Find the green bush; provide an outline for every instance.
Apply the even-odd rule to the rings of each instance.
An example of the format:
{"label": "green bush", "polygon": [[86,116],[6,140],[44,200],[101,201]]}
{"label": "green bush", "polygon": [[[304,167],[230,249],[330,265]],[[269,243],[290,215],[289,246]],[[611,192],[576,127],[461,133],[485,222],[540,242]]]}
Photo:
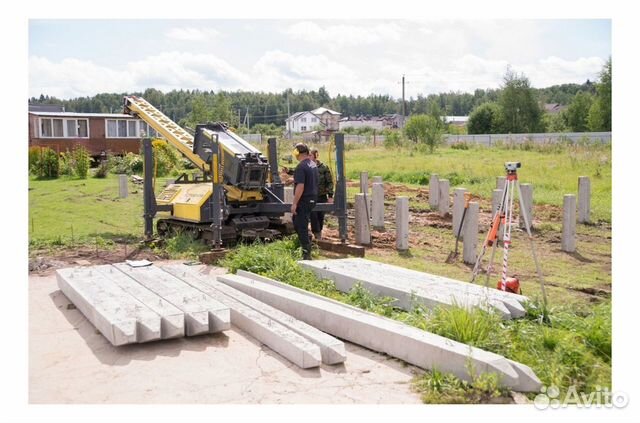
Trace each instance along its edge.
{"label": "green bush", "polygon": [[385,129],[382,133],[385,137],[384,143],[384,147],[388,149],[395,149],[402,146],[402,142],[401,135],[399,131],[394,131]]}
{"label": "green bush", "polygon": [[109,169],[107,161],[102,161],[99,165],[94,175],[95,178],[106,178]]}
{"label": "green bush", "polygon": [[186,259],[197,260],[200,254],[209,250],[209,247],[200,240],[195,240],[192,235],[187,232],[178,231],[173,237],[166,239],[165,251],[168,253],[171,259]]}
{"label": "green bush", "polygon": [[156,161],[156,176],[166,176],[179,167],[180,161],[180,156],[176,152],[174,148],[170,147],[167,143],[161,142],[154,142],[153,147],[154,153],[154,157]]}
{"label": "green bush", "polygon": [[39,147],[31,147],[29,148],[28,159],[28,169],[29,173],[36,174],[37,169],[41,154],[41,148]]}
{"label": "green bush", "polygon": [[57,153],[51,149],[46,147],[41,148],[37,147],[30,152],[29,157],[30,165],[29,163],[31,173],[38,178],[47,179],[57,178],[59,175],[59,157]]}
{"label": "green bush", "polygon": [[91,159],[88,152],[86,148],[82,146],[77,146],[73,151],[72,155],[73,157],[73,166],[75,173],[78,177],[82,179],[86,179],[88,175],[88,171],[90,166]]}
{"label": "green bush", "polygon": [[132,153],[128,153],[123,156],[113,156],[109,157],[108,162],[108,168],[111,173],[118,174],[126,174],[128,175],[141,173],[143,169],[143,161],[140,155]]}
{"label": "green bush", "polygon": [[67,151],[68,152],[61,152],[59,159],[59,174],[66,176],[74,176],[74,164],[73,156],[71,152]]}
{"label": "green bush", "polygon": [[458,150],[469,150],[470,147],[468,143],[464,142],[454,142],[450,147],[451,149]]}

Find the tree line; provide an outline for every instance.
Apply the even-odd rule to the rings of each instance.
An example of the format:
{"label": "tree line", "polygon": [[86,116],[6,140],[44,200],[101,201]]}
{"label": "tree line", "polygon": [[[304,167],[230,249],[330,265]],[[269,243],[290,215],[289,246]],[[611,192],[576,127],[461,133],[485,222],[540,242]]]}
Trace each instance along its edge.
{"label": "tree line", "polygon": [[[317,90],[288,90],[278,93],[242,91],[173,90],[166,93],[152,88],[140,92],[122,93],[103,93],[92,96],[63,100],[43,94],[29,99],[30,103],[63,105],[68,112],[101,113],[117,113],[122,111],[122,100],[125,95],[135,95],[143,97],[175,121],[186,126],[214,120],[225,121],[234,127],[257,127],[272,131],[276,128],[284,125],[288,114],[324,106],[341,112],[345,116],[367,115],[374,116],[386,114],[401,113],[403,101],[389,95],[373,94],[367,96],[337,95],[332,97],[324,86]],[[540,129],[546,127],[577,127],[575,116],[563,115],[564,121],[551,123],[543,120],[542,103],[556,103],[567,106],[579,114],[598,106],[605,115],[607,109],[603,84],[589,81],[582,84],[565,84],[539,89],[532,88],[525,76],[508,71],[503,86],[497,89],[477,89],[472,93],[452,92],[409,97],[404,104],[408,115],[433,114],[436,108],[443,115],[465,116],[474,113],[483,130],[515,132],[511,129]],[[536,102],[538,109],[519,110],[513,113],[508,110],[518,104],[532,104]],[[607,127],[606,119],[600,118],[600,127]],[[608,110],[610,114],[610,81]],[[593,123],[598,113],[593,112]]]}
{"label": "tree line", "polygon": [[599,82],[590,84],[589,89],[577,91],[570,100],[567,107],[556,113],[545,113],[538,93],[531,87],[529,79],[523,74],[519,74],[508,69],[503,79],[503,83],[499,94],[495,100],[481,104],[473,110],[469,118],[467,129],[469,134],[524,133],[547,132],[564,132],[611,131],[611,77],[612,71],[611,58],[604,66],[600,74]]}

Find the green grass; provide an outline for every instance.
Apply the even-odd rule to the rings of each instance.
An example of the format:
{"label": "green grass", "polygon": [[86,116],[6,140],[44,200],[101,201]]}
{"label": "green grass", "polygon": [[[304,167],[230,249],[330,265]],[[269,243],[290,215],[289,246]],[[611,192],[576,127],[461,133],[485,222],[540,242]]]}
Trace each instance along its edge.
{"label": "green grass", "polygon": [[[295,262],[301,257],[295,238],[269,244],[240,245],[223,262],[232,271],[243,268],[405,323],[495,352],[530,366],[546,385],[555,384],[564,389],[574,384],[584,391],[611,384],[611,299],[584,295],[579,289],[611,288],[611,225],[578,225],[578,254],[563,253],[553,238],[558,236],[561,227],[558,216],[544,220],[536,229],[536,244],[547,284],[550,323],[541,323],[536,311],[526,319],[502,322],[492,314],[477,310],[445,309],[427,311],[418,307],[410,312],[395,309],[391,298],[377,298],[357,284],[350,293],[338,292],[331,281],[317,279],[312,272],[300,268]],[[368,148],[347,150],[347,173],[355,180],[362,169],[371,175],[382,175],[386,181],[406,182],[412,210],[429,210],[424,198],[416,198],[416,184],[427,181],[431,171],[450,178],[453,186],[463,184],[487,203],[504,161],[519,160],[524,164],[520,174],[522,182],[533,182],[535,202],[561,206],[562,194],[576,192],[578,175],[592,176],[592,207],[594,219],[611,220],[611,156],[609,148],[566,148],[555,152],[485,149],[458,150],[442,147],[433,155]],[[129,184],[129,198],[119,200],[117,176],[104,179],[85,179],[29,180],[29,225],[30,249],[76,246],[83,243],[106,249],[121,241],[142,239],[142,188]],[[399,254],[393,249],[374,248],[367,251],[367,258],[461,280],[469,280],[470,268],[462,263],[444,264],[455,242],[450,230],[428,225],[412,224],[410,238],[418,241],[408,253]],[[415,385],[426,402],[485,402],[502,395],[500,387],[490,380],[477,379],[471,385],[436,370],[416,378]],[[525,294],[534,300],[539,299],[539,288],[526,240],[521,232],[515,232],[509,261],[510,269],[517,271]],[[175,258],[195,258],[203,247],[181,236],[166,241],[162,251]],[[335,227],[334,218],[328,218],[327,227]],[[489,286],[495,286],[498,276],[494,275]],[[160,190],[165,181],[159,180],[155,187]],[[358,189],[349,188],[350,199]]]}
{"label": "green grass", "polygon": [[156,247],[156,252],[160,254],[166,254],[171,259],[183,259],[198,260],[201,253],[208,252],[211,248],[200,240],[194,240],[192,236],[187,233],[179,232],[173,236],[164,240],[164,245]]}
{"label": "green grass", "polygon": [[[528,305],[528,316],[522,319],[503,321],[494,313],[477,309],[437,308],[429,311],[417,306],[409,312],[394,308],[392,299],[373,295],[357,283],[349,293],[338,292],[331,281],[318,279],[313,273],[298,266],[296,260],[300,260],[300,251],[294,238],[267,244],[245,245],[233,250],[221,264],[234,273],[239,269],[251,271],[355,306],[464,343],[497,353],[530,366],[545,385],[557,385],[563,393],[574,384],[580,392],[593,392],[597,386],[611,386],[611,303],[608,299],[595,306],[552,300],[549,305],[548,318],[545,322],[540,314],[541,306],[534,302]],[[490,376],[479,376],[470,383],[463,382],[451,375],[442,374],[435,369],[416,378],[413,385],[427,403],[487,402],[504,395],[504,389]]]}
{"label": "green grass", "polygon": [[463,186],[476,195],[490,199],[495,185],[496,177],[505,175],[503,164],[508,161],[521,161],[522,167],[518,173],[521,182],[533,184],[535,204],[547,204],[562,206],[564,194],[577,194],[579,176],[590,176],[592,195],[591,204],[592,216],[594,220],[611,221],[611,146],[577,146],[573,147],[559,147],[548,152],[475,147],[463,151],[442,146],[432,154],[422,153],[404,149],[388,150],[381,147],[351,150],[346,152],[345,162],[347,178],[357,180],[361,171],[367,171],[370,176],[382,176],[385,181],[405,183],[411,185],[428,185],[432,173],[438,174],[440,178],[449,179],[451,188]]}
{"label": "green grass", "polygon": [[[129,183],[129,196],[125,199],[120,199],[118,193],[118,176],[110,175],[104,179],[90,178],[82,179],[63,177],[53,180],[38,180],[34,178],[29,180],[29,235],[30,245],[34,247],[56,245],[70,245],[82,243],[93,243],[99,238],[106,240],[141,239],[143,234],[143,204],[142,187]],[[158,179],[157,188],[164,186],[164,179]]]}

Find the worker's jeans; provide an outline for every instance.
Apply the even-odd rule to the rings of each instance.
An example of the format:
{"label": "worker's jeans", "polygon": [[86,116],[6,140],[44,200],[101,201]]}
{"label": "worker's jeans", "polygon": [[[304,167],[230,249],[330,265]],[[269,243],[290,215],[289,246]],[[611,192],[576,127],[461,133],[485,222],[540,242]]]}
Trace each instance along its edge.
{"label": "worker's jeans", "polygon": [[303,255],[303,259],[307,260],[311,260],[311,243],[308,230],[309,226],[311,213],[313,208],[315,205],[315,200],[307,199],[303,197],[300,200],[297,206],[296,213],[293,217],[293,222],[294,228],[298,236],[300,244],[302,248]]}
{"label": "worker's jeans", "polygon": [[[312,232],[315,234],[319,234],[322,232],[324,224],[325,212],[317,211],[312,211],[310,218]],[[326,194],[324,195],[319,195],[317,199],[317,204],[325,203],[329,200]]]}

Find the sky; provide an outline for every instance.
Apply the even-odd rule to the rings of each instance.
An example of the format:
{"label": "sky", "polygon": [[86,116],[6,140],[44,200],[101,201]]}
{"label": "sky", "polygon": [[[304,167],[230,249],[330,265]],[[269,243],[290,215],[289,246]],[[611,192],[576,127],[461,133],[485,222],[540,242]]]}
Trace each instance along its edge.
{"label": "sky", "polygon": [[323,85],[333,97],[338,94],[349,95],[387,94],[397,98],[401,96],[401,77],[406,76],[406,97],[453,91],[472,92],[477,88],[498,88],[508,67],[527,76],[534,87],[596,80],[605,62],[611,55],[611,23],[610,19],[588,20],[547,19],[453,20],[315,20],[299,19],[277,20],[155,20],[50,20],[30,19],[29,24],[29,96],[47,95],[65,99],[107,92],[122,93],[154,88],[167,92],[174,89],[231,90],[279,92],[291,87],[294,91],[317,89]]}

